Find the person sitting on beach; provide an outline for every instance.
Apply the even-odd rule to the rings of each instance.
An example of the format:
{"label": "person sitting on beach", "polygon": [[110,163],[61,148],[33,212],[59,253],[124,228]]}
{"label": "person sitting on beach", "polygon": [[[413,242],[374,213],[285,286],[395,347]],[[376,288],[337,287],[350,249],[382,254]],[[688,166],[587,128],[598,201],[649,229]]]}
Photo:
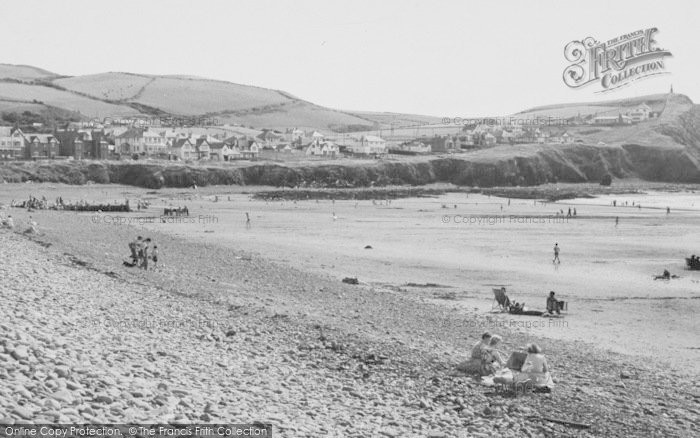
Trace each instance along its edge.
{"label": "person sitting on beach", "polygon": [[505,363],[500,353],[497,349],[497,347],[500,343],[502,339],[499,335],[493,335],[489,343],[489,346],[483,349],[482,352],[481,375],[486,376],[495,374],[498,370],[502,368]]}
{"label": "person sitting on beach", "polygon": [[469,374],[479,374],[481,371],[481,363],[482,353],[484,349],[488,348],[490,340],[492,336],[490,332],[484,332],[480,340],[472,347],[471,354],[469,359],[460,363],[456,367],[458,371]]}
{"label": "person sitting on beach", "polygon": [[560,313],[560,306],[558,301],[555,297],[555,293],[554,291],[550,291],[549,298],[548,296],[546,306],[547,308],[547,312],[552,315],[554,311],[558,316]]}
{"label": "person sitting on beach", "polygon": [[24,234],[38,234],[38,225],[36,221],[30,216],[29,219],[29,226],[24,232]]}
{"label": "person sitting on beach", "polygon": [[529,310],[525,310],[525,303],[516,303],[509,308],[509,313],[517,315],[537,316],[541,316],[545,313],[541,311]]}
{"label": "person sitting on beach", "polygon": [[508,310],[510,314],[519,314],[523,312],[524,308],[524,303],[520,303],[516,302],[513,305],[512,304]]}
{"label": "person sitting on beach", "polygon": [[487,331],[482,334],[481,340],[474,345],[471,352],[471,359],[476,359],[480,361],[482,357],[482,351],[489,346],[490,341],[492,337],[491,333]]}
{"label": "person sitting on beach", "polygon": [[536,389],[543,389],[547,391],[551,390],[554,385],[546,359],[540,347],[536,344],[529,344],[527,347],[528,354],[519,373],[514,376],[514,381],[516,384],[525,382],[529,380]]}
{"label": "person sitting on beach", "polygon": [[6,219],[3,220],[3,226],[11,230],[15,229],[14,228],[14,223],[13,219],[11,215],[8,215]]}
{"label": "person sitting on beach", "polygon": [[669,280],[672,278],[677,278],[677,276],[675,275],[671,275],[669,271],[666,269],[665,268],[662,275],[658,275],[654,277],[654,280]]}

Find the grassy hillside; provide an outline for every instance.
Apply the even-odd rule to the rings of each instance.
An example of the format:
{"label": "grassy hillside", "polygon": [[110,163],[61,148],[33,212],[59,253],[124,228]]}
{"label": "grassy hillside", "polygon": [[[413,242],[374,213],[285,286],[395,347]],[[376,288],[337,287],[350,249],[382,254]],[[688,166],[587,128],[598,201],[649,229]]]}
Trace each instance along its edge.
{"label": "grassy hillside", "polygon": [[[656,94],[630,98],[597,102],[581,103],[556,104],[536,107],[516,113],[515,116],[526,118],[545,117],[555,117],[564,118],[573,117],[579,115],[583,117],[590,115],[611,116],[615,116],[620,113],[624,113],[644,103],[651,107],[651,111],[663,111],[667,100],[668,94]],[[680,97],[686,100],[689,104],[691,100],[682,95],[673,95],[676,97]]]}
{"label": "grassy hillside", "polygon": [[87,95],[97,99],[115,101],[124,101],[133,98],[139,94],[145,85],[152,81],[150,77],[125,73],[113,73],[111,72],[84,76],[63,78],[54,80],[53,83],[68,90]]}
{"label": "grassy hillside", "polygon": [[0,79],[6,78],[19,79],[30,79],[28,80],[54,77],[59,76],[54,73],[38,68],[30,66],[22,65],[0,64]]}
{"label": "grassy hillside", "polygon": [[121,117],[139,115],[206,117],[225,123],[280,129],[294,127],[333,130],[359,126],[369,129],[375,125],[375,121],[359,116],[318,106],[302,100],[281,91],[189,76],[179,75],[159,76],[114,72],[72,77],[61,77],[52,73],[30,67],[0,65],[0,111],[17,111],[29,104],[61,108],[71,111],[78,111],[86,118]]}
{"label": "grassy hillside", "polygon": [[29,103],[38,104],[60,108],[70,111],[79,112],[87,117],[129,116],[140,113],[128,106],[109,103],[48,86],[10,82],[0,82],[0,101],[7,105],[12,103],[25,104]]}

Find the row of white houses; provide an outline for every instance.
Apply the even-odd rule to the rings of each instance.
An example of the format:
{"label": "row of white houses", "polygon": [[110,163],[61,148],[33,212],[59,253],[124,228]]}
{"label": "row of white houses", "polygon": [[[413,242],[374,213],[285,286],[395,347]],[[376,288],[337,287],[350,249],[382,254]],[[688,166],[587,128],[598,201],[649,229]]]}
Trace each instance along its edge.
{"label": "row of white houses", "polygon": [[115,151],[122,154],[136,154],[157,157],[186,160],[211,160],[226,161],[238,159],[253,159],[257,157],[262,147],[255,138],[246,135],[232,136],[223,140],[209,135],[194,136],[187,133],[172,131],[158,131],[146,129],[131,128],[115,138]]}

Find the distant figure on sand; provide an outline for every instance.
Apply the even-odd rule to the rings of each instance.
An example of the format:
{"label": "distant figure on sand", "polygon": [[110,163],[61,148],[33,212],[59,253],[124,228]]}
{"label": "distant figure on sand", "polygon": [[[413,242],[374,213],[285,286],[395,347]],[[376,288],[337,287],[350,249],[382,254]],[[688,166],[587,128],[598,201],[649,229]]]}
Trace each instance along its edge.
{"label": "distant figure on sand", "polygon": [[158,257],[158,246],[156,245],[153,246],[152,256],[153,266],[153,270],[155,270],[157,269]]}
{"label": "distant figure on sand", "polygon": [[3,225],[7,228],[11,230],[15,229],[14,228],[14,223],[13,219],[11,215],[8,215],[6,219],[3,221]]}
{"label": "distant figure on sand", "polygon": [[557,242],[555,245],[553,249],[554,252],[554,256],[553,263],[560,263],[559,255],[560,249]]}
{"label": "distant figure on sand", "polygon": [[246,228],[250,228],[251,224],[250,217],[248,212],[245,213],[246,217]]}
{"label": "distant figure on sand", "polygon": [[150,238],[146,238],[143,242],[141,250],[141,254],[140,267],[147,271],[148,268],[148,256],[149,248],[151,240]]}
{"label": "distant figure on sand", "polygon": [[670,214],[670,207],[667,207],[666,211],[667,215]]}
{"label": "distant figure on sand", "polygon": [[615,226],[617,227],[619,223],[619,217],[616,217],[615,220]]}
{"label": "distant figure on sand", "polygon": [[131,267],[132,266],[136,265],[139,260],[139,256],[142,237],[143,236],[138,236],[136,239],[128,244],[131,254],[132,263]]}
{"label": "distant figure on sand", "polygon": [[332,215],[333,220],[335,221],[339,218],[337,217],[335,212],[333,212]]}
{"label": "distant figure on sand", "polygon": [[37,234],[38,232],[38,225],[36,221],[30,216],[29,219],[29,227],[23,232],[26,234]]}

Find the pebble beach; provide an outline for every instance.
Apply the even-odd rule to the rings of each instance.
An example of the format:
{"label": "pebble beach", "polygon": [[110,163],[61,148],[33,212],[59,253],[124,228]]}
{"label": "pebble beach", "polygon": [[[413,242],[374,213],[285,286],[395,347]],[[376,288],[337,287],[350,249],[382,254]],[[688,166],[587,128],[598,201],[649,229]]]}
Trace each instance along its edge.
{"label": "pebble beach", "polygon": [[[342,283],[334,270],[304,269],[302,264],[273,257],[270,248],[257,248],[248,240],[238,246],[218,236],[216,227],[197,228],[198,239],[172,226],[166,230],[151,226],[106,226],[92,215],[71,212],[2,210],[15,216],[18,230],[0,230],[0,301],[4,316],[0,324],[0,423],[245,423],[272,424],[275,436],[324,437],[355,437],[620,436],[694,436],[699,433],[700,401],[697,385],[697,366],[688,368],[688,357],[672,366],[573,339],[555,338],[499,325],[505,351],[521,350],[529,341],[542,345],[552,367],[556,388],[552,393],[505,396],[456,370],[493,316],[481,308],[370,282],[352,285]],[[161,249],[162,262],[156,271],[123,267],[127,243],[139,232],[152,237]],[[30,213],[39,224],[39,234],[26,236],[20,232]],[[111,199],[97,187],[81,189],[93,197]],[[27,190],[19,185],[6,194],[18,199]],[[200,214],[200,198],[187,201]]]}

